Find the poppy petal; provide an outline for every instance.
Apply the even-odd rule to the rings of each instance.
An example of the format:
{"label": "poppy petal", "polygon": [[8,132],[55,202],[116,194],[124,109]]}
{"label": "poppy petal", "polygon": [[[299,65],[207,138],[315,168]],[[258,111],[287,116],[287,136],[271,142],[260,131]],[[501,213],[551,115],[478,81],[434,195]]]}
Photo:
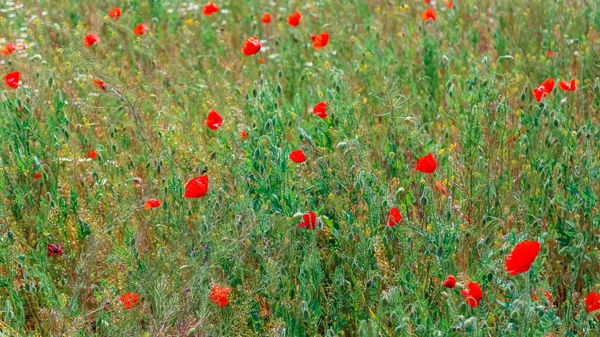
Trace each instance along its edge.
{"label": "poppy petal", "polygon": [[512,252],[507,256],[506,261],[506,269],[508,273],[512,276],[529,271],[532,264],[536,258],[539,252],[541,245],[538,241],[524,241],[517,244],[514,248]]}
{"label": "poppy petal", "polygon": [[207,175],[203,176],[199,176],[192,179],[185,184],[185,191],[183,195],[184,198],[201,198],[207,193],[209,184]]}

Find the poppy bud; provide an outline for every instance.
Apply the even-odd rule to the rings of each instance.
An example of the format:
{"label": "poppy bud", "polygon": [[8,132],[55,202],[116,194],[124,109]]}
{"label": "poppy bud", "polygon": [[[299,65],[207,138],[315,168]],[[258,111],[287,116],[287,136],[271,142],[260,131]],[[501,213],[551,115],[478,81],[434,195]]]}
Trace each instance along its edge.
{"label": "poppy bud", "polygon": [[515,310],[513,310],[510,315],[510,319],[513,320],[518,320],[519,316],[519,312]]}
{"label": "poppy bud", "polygon": [[340,149],[340,150],[345,148],[347,144],[346,142],[339,142],[336,147],[338,148],[336,149]]}
{"label": "poppy bud", "polygon": [[441,294],[444,299],[448,299],[449,298],[449,294],[446,292],[441,292]]}
{"label": "poppy bud", "polygon": [[518,299],[513,302],[513,307],[515,311],[520,311],[523,307],[523,302],[520,300]]}
{"label": "poppy bud", "polygon": [[304,301],[303,300],[302,307],[302,312],[304,319],[309,319],[310,315],[308,307],[308,304]]}
{"label": "poppy bud", "polygon": [[395,332],[396,335],[402,335],[411,334],[409,333],[413,330],[412,329],[410,325],[406,323],[403,323],[396,327],[394,332]]}
{"label": "poppy bud", "polygon": [[464,317],[463,315],[459,315],[457,318],[459,322],[463,322],[465,318]]}
{"label": "poppy bud", "polygon": [[304,213],[303,213],[298,212],[294,214],[292,218],[294,220],[299,220],[303,217]]}
{"label": "poppy bud", "polygon": [[193,327],[189,329],[187,335],[188,336],[195,336],[196,334],[196,329],[197,328]]}
{"label": "poppy bud", "polygon": [[464,289],[464,285],[461,285],[463,284],[457,282],[455,286],[456,289],[459,290],[460,290]]}
{"label": "poppy bud", "polygon": [[403,195],[405,193],[405,189],[402,187],[401,187],[397,190],[396,194],[399,195]]}
{"label": "poppy bud", "polygon": [[543,315],[545,313],[546,309],[546,307],[542,305],[540,305],[536,307],[536,310],[541,314],[539,315]]}
{"label": "poppy bud", "polygon": [[468,318],[464,323],[464,327],[466,328],[470,328],[473,324],[476,324],[476,317],[472,317]]}
{"label": "poppy bud", "polygon": [[424,195],[423,195],[420,200],[420,201],[423,206],[427,205],[428,201],[427,197]]}

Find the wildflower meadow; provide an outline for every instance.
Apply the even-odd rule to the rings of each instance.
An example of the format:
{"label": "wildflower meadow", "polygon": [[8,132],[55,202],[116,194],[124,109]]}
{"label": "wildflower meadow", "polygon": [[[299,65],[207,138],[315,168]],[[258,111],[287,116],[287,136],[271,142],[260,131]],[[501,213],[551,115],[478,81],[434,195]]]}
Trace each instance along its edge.
{"label": "wildflower meadow", "polygon": [[0,337],[100,336],[295,337],[600,336],[600,0],[218,0],[4,0],[0,8]]}

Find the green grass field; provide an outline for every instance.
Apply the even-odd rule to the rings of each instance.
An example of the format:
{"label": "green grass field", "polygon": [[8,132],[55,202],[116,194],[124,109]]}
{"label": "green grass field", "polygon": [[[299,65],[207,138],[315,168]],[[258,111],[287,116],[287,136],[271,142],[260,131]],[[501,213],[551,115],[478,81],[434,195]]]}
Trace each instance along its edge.
{"label": "green grass field", "polygon": [[149,0],[7,0],[0,4],[0,255],[0,336],[312,336],[332,337],[419,336],[600,336],[600,181],[600,0],[431,0],[218,0],[214,3]]}

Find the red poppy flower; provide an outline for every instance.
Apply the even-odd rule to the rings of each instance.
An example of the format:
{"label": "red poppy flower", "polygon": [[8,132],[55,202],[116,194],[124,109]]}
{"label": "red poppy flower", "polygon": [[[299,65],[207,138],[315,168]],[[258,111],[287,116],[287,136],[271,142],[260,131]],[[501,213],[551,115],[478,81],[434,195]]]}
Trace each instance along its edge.
{"label": "red poppy flower", "polygon": [[113,19],[118,19],[121,15],[122,13],[120,8],[113,8],[109,13],[109,17]]}
{"label": "red poppy flower", "polygon": [[289,25],[294,27],[298,26],[302,18],[302,14],[301,16],[300,12],[295,12],[288,17],[288,23]]}
{"label": "red poppy flower", "polygon": [[96,159],[98,155],[96,151],[92,149],[88,151],[88,158],[92,159]]}
{"label": "red poppy flower", "polygon": [[19,86],[20,77],[20,73],[18,72],[10,72],[12,73],[8,73],[5,77],[5,83],[10,87],[14,89],[17,89]]}
{"label": "red poppy flower", "polygon": [[209,185],[208,176],[207,175],[203,176],[199,176],[192,179],[188,181],[185,185],[185,191],[183,194],[183,198],[201,198],[207,193]]}
{"label": "red poppy flower", "polygon": [[215,6],[212,2],[209,2],[203,6],[202,14],[206,16],[210,16],[214,13],[218,12],[219,10],[219,8]]}
{"label": "red poppy flower", "polygon": [[63,249],[63,243],[61,242],[59,242],[55,244],[48,244],[47,247],[47,256],[51,257],[56,256],[62,255],[64,254]]}
{"label": "red poppy flower", "polygon": [[388,213],[387,218],[386,224],[390,227],[394,227],[396,225],[402,220],[402,217],[398,208],[394,207],[395,208],[390,209]]}
{"label": "red poppy flower", "polygon": [[598,293],[591,291],[586,298],[585,303],[586,311],[589,313],[597,310],[600,309],[600,296]]}
{"label": "red poppy flower", "polygon": [[448,9],[452,9],[453,7],[453,2],[451,1],[446,1],[446,6]]}
{"label": "red poppy flower", "polygon": [[323,119],[327,117],[327,103],[324,101],[323,101],[314,106],[313,110],[313,114],[314,114]]}
{"label": "red poppy flower", "polygon": [[443,286],[451,289],[455,287],[457,282],[456,283],[456,279],[454,275],[448,275],[446,279],[446,280],[443,281]]}
{"label": "red poppy flower", "polygon": [[259,65],[260,64],[263,64],[264,62],[264,60],[261,56],[258,60]]}
{"label": "red poppy flower", "polygon": [[145,204],[144,207],[145,210],[149,210],[151,209],[158,208],[161,204],[160,200],[156,199],[148,199]]}
{"label": "red poppy flower", "polygon": [[211,111],[210,111],[205,121],[205,122],[209,129],[213,130],[217,130],[221,125],[223,121],[222,117],[215,111],[213,110]]}
{"label": "red poppy flower", "polygon": [[300,149],[298,150],[296,150],[290,153],[289,157],[290,159],[291,160],[296,163],[302,163],[306,161],[306,156],[304,152]]}
{"label": "red poppy flower", "polygon": [[85,47],[88,48],[95,44],[95,43],[99,42],[100,39],[98,35],[90,33],[84,36],[83,41]]}
{"label": "red poppy flower", "polygon": [[134,34],[137,35],[144,35],[148,28],[147,26],[143,24],[138,24],[134,29]]}
{"label": "red poppy flower", "polygon": [[422,0],[425,2],[423,3],[430,4],[431,0]]}
{"label": "red poppy flower", "polygon": [[[551,303],[551,296],[549,292],[545,290],[543,290],[543,293],[549,303]],[[533,294],[532,296],[534,301],[538,301],[537,290],[534,290]]]}
{"label": "red poppy flower", "polygon": [[260,41],[257,36],[253,36],[252,38],[247,39],[244,43],[244,45],[242,51],[246,56],[250,56],[255,54],[259,52],[262,46],[261,45]]}
{"label": "red poppy flower", "polygon": [[437,164],[432,154],[428,153],[427,155],[418,159],[417,164],[415,169],[421,172],[430,174],[434,172],[437,166]]}
{"label": "red poppy flower", "polygon": [[548,57],[553,57],[555,54],[555,52],[550,50],[548,50],[547,53],[546,53]]}
{"label": "red poppy flower", "polygon": [[267,13],[262,16],[262,22],[265,24],[267,24],[271,22],[271,15],[268,13]]}
{"label": "red poppy flower", "polygon": [[318,50],[326,46],[329,40],[329,34],[325,32],[315,36],[316,35],[311,36],[311,37],[313,41],[313,46],[315,50]]}
{"label": "red poppy flower", "polygon": [[549,78],[533,90],[533,95],[535,98],[537,102],[539,102],[545,97],[553,90],[554,86],[554,79],[550,78]]}
{"label": "red poppy flower", "polygon": [[245,131],[241,131],[240,134],[240,138],[244,138],[243,139],[247,138],[247,132]]}
{"label": "red poppy flower", "polygon": [[308,229],[315,229],[317,220],[316,215],[314,212],[308,212],[303,215],[303,220],[300,224],[299,222],[299,227],[305,227]]}
{"label": "red poppy flower", "polygon": [[42,176],[43,175],[39,172],[36,172],[34,175],[34,179],[36,179],[36,180],[41,178]]}
{"label": "red poppy flower", "polygon": [[6,56],[8,56],[12,54],[17,48],[17,45],[13,43],[6,43],[2,48],[1,53]]}
{"label": "red poppy flower", "polygon": [[230,289],[226,287],[222,287],[218,285],[213,285],[212,290],[209,296],[210,300],[214,303],[219,306],[226,306],[229,302],[227,297],[230,293]]}
{"label": "red poppy flower", "polygon": [[564,91],[575,91],[576,89],[576,79],[572,79],[570,82],[564,81],[559,81],[558,85],[560,89],[561,89]]}
{"label": "red poppy flower", "polygon": [[467,289],[465,289],[461,290],[461,294],[462,294],[466,302],[469,306],[474,308],[479,306],[480,302],[481,298],[482,300],[483,294],[481,288],[477,282],[470,282],[467,287]]}
{"label": "red poppy flower", "polygon": [[508,273],[512,276],[529,271],[532,264],[536,258],[539,252],[541,245],[538,241],[524,241],[517,244],[514,248],[512,252],[507,256],[506,261],[506,269]]}
{"label": "red poppy flower", "polygon": [[444,183],[440,181],[435,181],[435,186],[436,190],[440,191],[443,195],[447,195],[447,189]]}
{"label": "red poppy flower", "polygon": [[130,309],[134,307],[138,304],[139,300],[139,294],[134,292],[129,292],[120,296],[119,300],[122,304],[124,309]]}
{"label": "red poppy flower", "polygon": [[99,79],[94,79],[93,82],[96,87],[105,91],[107,91],[107,87],[105,82]]}
{"label": "red poppy flower", "polygon": [[427,21],[428,20],[436,20],[436,14],[434,9],[433,8],[429,8],[422,12],[422,16],[423,20]]}

